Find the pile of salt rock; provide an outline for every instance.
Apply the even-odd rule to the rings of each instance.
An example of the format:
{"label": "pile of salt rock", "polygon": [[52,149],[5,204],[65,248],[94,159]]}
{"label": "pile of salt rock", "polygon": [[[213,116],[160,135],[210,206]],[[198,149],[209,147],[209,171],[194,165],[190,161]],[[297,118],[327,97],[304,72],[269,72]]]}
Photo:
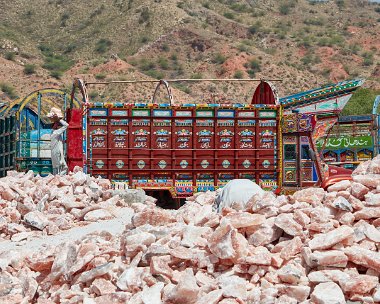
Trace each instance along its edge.
{"label": "pile of salt rock", "polygon": [[[53,235],[63,230],[67,230],[75,226],[83,225],[100,220],[115,218],[117,209],[128,205],[127,201],[119,196],[115,196],[108,179],[97,179],[84,174],[80,168],[76,167],[73,172],[65,176],[56,176],[50,175],[46,177],[34,176],[34,172],[22,173],[13,171],[9,172],[7,177],[0,179],[0,242],[6,239],[18,241],[45,235]],[[142,190],[140,194],[146,198]]]}
{"label": "pile of salt rock", "polygon": [[318,188],[303,189],[290,196],[275,196],[266,192],[263,197],[253,196],[244,210],[224,209],[221,215],[211,211],[216,194],[211,192],[199,194],[178,210],[163,210],[150,204],[136,203],[131,205],[134,211],[131,222],[120,237],[105,233],[88,235],[78,242],[67,242],[58,247],[48,247],[6,267],[0,272],[0,303],[131,303],[147,304],[170,303],[225,304],[250,303],[380,303],[380,253],[378,249],[380,236],[380,157],[363,164],[353,173],[353,181],[343,181],[328,188],[327,192]]}

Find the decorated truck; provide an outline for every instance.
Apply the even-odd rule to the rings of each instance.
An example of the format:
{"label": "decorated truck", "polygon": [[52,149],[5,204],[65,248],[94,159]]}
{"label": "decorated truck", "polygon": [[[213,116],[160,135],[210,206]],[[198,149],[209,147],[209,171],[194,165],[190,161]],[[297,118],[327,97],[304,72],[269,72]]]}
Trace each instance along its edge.
{"label": "decorated truck", "polygon": [[374,129],[375,115],[357,115],[355,116],[346,116],[340,117],[338,121],[327,134],[319,139],[316,144],[317,148],[321,151],[323,158],[326,163],[343,167],[353,169],[361,162],[369,160],[373,158],[375,153],[374,146],[374,141],[376,134]]}
{"label": "decorated truck", "polygon": [[317,116],[313,114],[295,113],[283,114],[283,107],[280,103],[273,85],[263,80],[255,91],[251,104],[173,104],[169,93],[169,104],[147,103],[97,102],[90,102],[87,96],[85,82],[76,79],[72,96],[78,86],[83,96],[83,106],[79,109],[72,108],[67,110],[67,119],[70,126],[67,133],[67,156],[70,169],[77,165],[82,166],[87,173],[110,179],[116,183],[122,183],[131,188],[140,188],[151,191],[169,191],[173,198],[182,198],[190,196],[199,191],[215,190],[223,186],[232,179],[243,178],[253,180],[263,188],[279,193],[283,191],[294,191],[302,187],[319,186],[327,186],[340,180],[350,178],[351,171],[343,168],[329,167],[322,163],[317,154],[315,144],[323,129],[324,124],[318,124]]}

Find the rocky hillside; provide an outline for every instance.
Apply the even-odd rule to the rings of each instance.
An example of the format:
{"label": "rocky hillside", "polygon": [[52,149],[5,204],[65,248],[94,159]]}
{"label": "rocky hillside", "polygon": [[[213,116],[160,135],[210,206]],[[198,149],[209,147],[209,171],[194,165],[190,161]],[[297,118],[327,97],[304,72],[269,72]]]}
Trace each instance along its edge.
{"label": "rocky hillside", "polygon": [[[366,78],[366,87],[380,90],[380,5],[362,0],[341,0],[322,2],[312,2],[305,0],[218,0],[191,1],[187,0],[120,0],[86,1],[58,0],[10,1],[0,0],[0,101],[9,101],[42,87],[55,87],[69,90],[74,77],[80,77],[88,81],[176,78],[253,78],[282,79],[277,84],[281,96],[316,87],[328,83],[356,77]],[[179,101],[218,101],[222,99],[241,102],[250,98],[256,83],[214,83],[208,82],[194,83],[182,82],[174,85],[174,97]],[[91,99],[147,100],[154,93],[154,84],[144,85],[131,85],[93,86],[89,89]]]}

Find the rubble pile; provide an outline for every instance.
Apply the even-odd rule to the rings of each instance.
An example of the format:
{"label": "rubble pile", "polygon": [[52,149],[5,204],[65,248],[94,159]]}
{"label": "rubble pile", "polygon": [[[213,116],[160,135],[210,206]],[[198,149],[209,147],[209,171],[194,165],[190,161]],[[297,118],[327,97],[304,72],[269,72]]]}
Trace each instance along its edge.
{"label": "rubble pile", "polygon": [[[14,241],[19,241],[38,236],[55,234],[62,230],[66,230],[78,225],[83,225],[100,220],[114,218],[116,209],[126,206],[128,202],[123,198],[115,194],[111,187],[110,181],[106,179],[98,179],[85,175],[78,166],[69,176],[56,176],[50,175],[46,177],[34,176],[34,172],[22,173],[13,171],[9,172],[7,177],[0,179],[0,241],[7,239]],[[145,195],[143,191],[136,193],[145,199]]]}
{"label": "rubble pile", "polygon": [[276,197],[269,193],[254,196],[243,211],[225,207],[220,215],[212,210],[216,194],[212,192],[198,194],[178,210],[164,210],[150,204],[136,203],[130,204],[134,211],[131,222],[120,237],[107,233],[91,234],[76,242],[67,242],[58,248],[50,247],[30,255],[21,261],[14,261],[0,272],[0,303],[43,303],[136,303],[140,304],[177,303],[215,304],[268,303],[370,303],[380,302],[380,254],[378,250],[380,236],[380,156],[370,162],[362,164],[354,173],[352,181],[342,181],[329,187],[327,191],[317,188],[302,189],[293,195]]}

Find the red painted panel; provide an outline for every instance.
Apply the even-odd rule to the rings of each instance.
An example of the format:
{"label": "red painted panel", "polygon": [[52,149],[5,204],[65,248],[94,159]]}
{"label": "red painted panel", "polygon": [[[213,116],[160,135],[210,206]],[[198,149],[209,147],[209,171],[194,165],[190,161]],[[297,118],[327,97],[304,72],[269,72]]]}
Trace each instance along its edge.
{"label": "red painted panel", "polygon": [[279,103],[278,99],[277,92],[273,85],[267,82],[263,81],[262,81],[256,89],[253,96],[252,100],[252,104],[261,104],[274,105]]}
{"label": "red painted panel", "polygon": [[125,171],[129,164],[128,163],[129,157],[128,153],[129,151],[128,147],[129,141],[129,119],[125,117],[129,116],[129,109],[110,109],[111,115],[108,120],[109,126],[108,140],[109,144],[109,165],[112,173],[110,174],[112,178],[119,179],[116,177],[121,175],[125,176]]}
{"label": "red painted panel", "polygon": [[165,174],[165,170],[172,168],[172,154],[171,147],[172,149],[171,138],[171,121],[170,117],[167,119],[153,119],[152,134],[152,163],[153,169],[162,170],[159,176],[166,175],[170,175],[170,173]]}
{"label": "red painted panel", "polygon": [[[235,147],[237,151],[236,155],[238,164],[237,168],[240,169],[245,170],[244,174],[250,174],[254,176],[256,175],[254,171],[256,162],[256,126],[257,122],[256,117],[256,111],[253,109],[249,109],[245,110],[241,109],[237,111],[237,117],[236,136],[235,134],[236,142]],[[241,173],[238,177],[242,177]]]}
{"label": "red painted panel", "polygon": [[[174,121],[173,134],[173,145],[175,150],[174,157],[174,168],[179,170],[184,169],[193,169],[193,134],[193,119],[191,118],[192,114],[192,110],[175,110],[174,113],[175,117]],[[187,115],[187,117],[181,118],[183,115]]]}
{"label": "red painted panel", "polygon": [[[214,169],[215,167],[215,155],[214,151],[215,147],[215,135],[214,128],[215,118],[204,118],[200,119],[197,117],[194,130],[195,146],[197,150],[195,160],[195,167],[198,169]],[[205,172],[204,170],[201,172]]]}
{"label": "red painted panel", "polygon": [[228,169],[234,168],[235,164],[235,158],[234,160],[235,150],[234,152],[235,144],[235,132],[234,128],[235,122],[233,118],[229,119],[218,119],[216,129],[216,138],[217,160],[216,158],[217,163],[216,165],[219,170],[224,170],[229,173]]}
{"label": "red painted panel", "polygon": [[[131,150],[130,157],[130,168],[133,168],[134,170],[144,172],[144,169],[151,169],[151,157],[150,153],[151,143],[151,118],[133,118],[131,123],[130,132],[130,146]],[[149,176],[149,173],[145,173],[145,175]]]}
{"label": "red painted panel", "polygon": [[90,117],[88,124],[88,154],[89,160],[88,164],[89,170],[95,176],[100,176],[109,178],[108,173],[109,166],[108,147],[108,127],[107,120],[106,116],[104,117]]}
{"label": "red painted panel", "polygon": [[82,151],[83,147],[83,143],[82,116],[82,109],[67,109],[66,116],[67,121],[69,125],[67,132],[67,163],[70,171],[72,171],[75,166],[83,167],[83,155]]}

